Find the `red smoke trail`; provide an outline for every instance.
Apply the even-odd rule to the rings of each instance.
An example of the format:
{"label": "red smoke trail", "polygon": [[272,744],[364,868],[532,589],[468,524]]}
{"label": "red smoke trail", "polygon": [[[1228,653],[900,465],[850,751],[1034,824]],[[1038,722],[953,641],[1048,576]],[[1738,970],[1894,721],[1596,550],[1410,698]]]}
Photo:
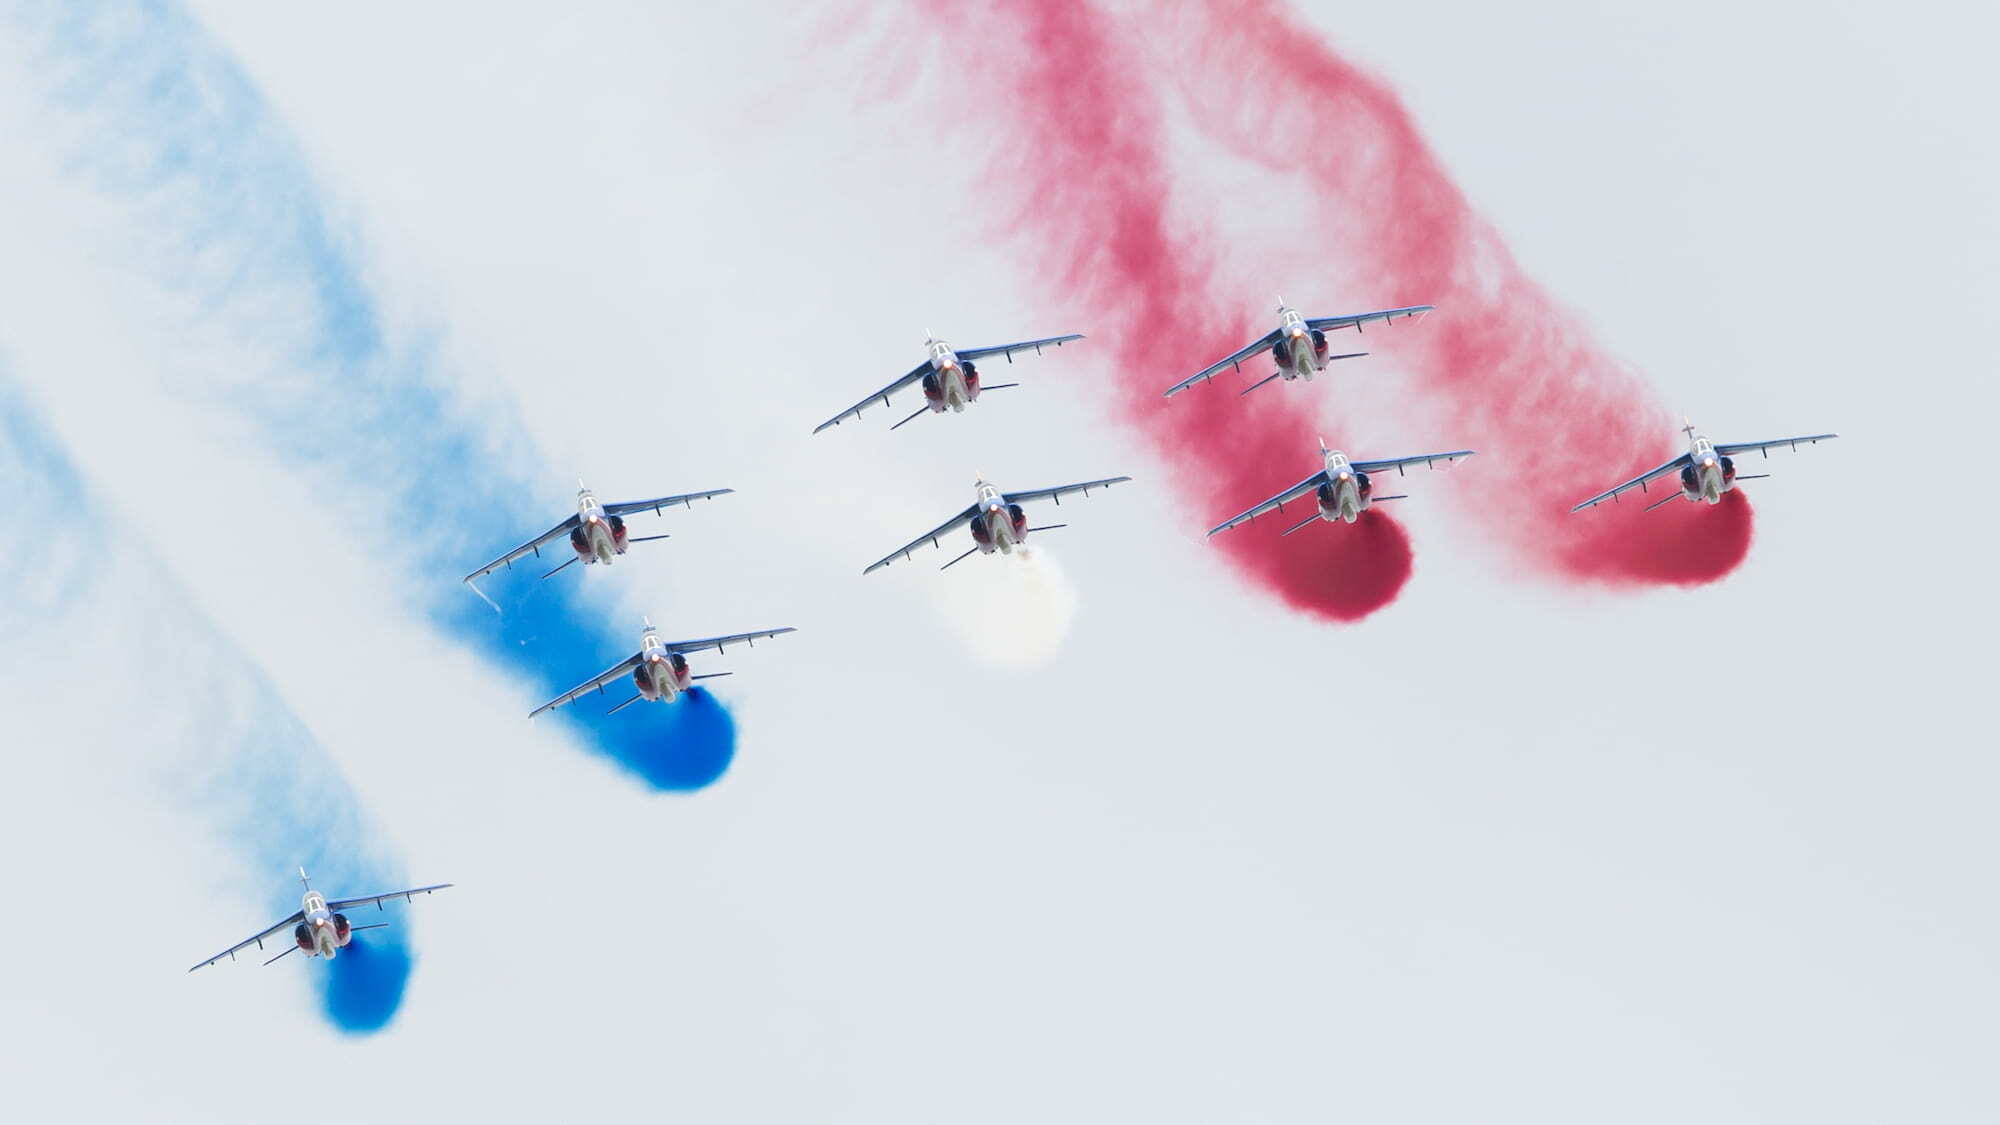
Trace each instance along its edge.
{"label": "red smoke trail", "polygon": [[1275,173],[1300,177],[1313,198],[1314,234],[1346,289],[1439,306],[1417,331],[1396,334],[1392,346],[1439,410],[1450,440],[1482,451],[1472,468],[1485,486],[1465,495],[1482,527],[1534,571],[1621,586],[1656,583],[1697,584],[1721,578],[1741,562],[1750,544],[1753,512],[1740,492],[1718,507],[1673,502],[1660,511],[1641,511],[1660,491],[1571,516],[1569,506],[1678,453],[1673,422],[1638,377],[1601,349],[1580,324],[1524,274],[1496,232],[1472,211],[1389,86],[1340,58],[1314,31],[1273,0],[1209,0],[1161,5],[1144,16],[1159,69],[1180,79],[1196,124],[1205,135]]}
{"label": "red smoke trail", "polygon": [[[1160,394],[1182,368],[1191,371],[1258,334],[1236,314],[1244,299],[1209,282],[1209,254],[1199,234],[1171,220],[1163,110],[1143,64],[1118,22],[1085,4],[1056,0],[1024,0],[982,8],[939,0],[927,7],[953,65],[952,90],[968,98],[961,115],[996,131],[1002,154],[980,186],[1013,205],[1007,231],[1030,245],[1028,261],[1068,304],[1112,311],[1113,319],[1090,330],[1113,356],[1161,356],[1160,365],[1119,365],[1113,386],[1115,410],[1138,425],[1174,470],[1179,493],[1192,503],[1194,519],[1216,523],[1306,477],[1319,465],[1311,407],[1266,389],[1267,401],[1231,401],[1217,392],[1169,403]],[[1279,539],[1283,516],[1219,535],[1214,544],[1240,570],[1296,608],[1331,620],[1357,620],[1390,602],[1410,575],[1409,537],[1393,518],[1376,509],[1354,525],[1318,525]],[[1293,519],[1312,511],[1308,500]]]}

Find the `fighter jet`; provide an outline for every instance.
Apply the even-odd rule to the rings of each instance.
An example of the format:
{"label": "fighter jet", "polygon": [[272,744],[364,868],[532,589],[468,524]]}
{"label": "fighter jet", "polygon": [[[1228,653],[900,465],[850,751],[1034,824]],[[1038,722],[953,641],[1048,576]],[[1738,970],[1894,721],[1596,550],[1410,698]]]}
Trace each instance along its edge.
{"label": "fighter jet", "polygon": [[253,945],[262,950],[264,940],[291,926],[293,943],[263,964],[268,965],[297,950],[302,950],[309,956],[332,960],[340,949],[350,944],[353,934],[361,930],[385,927],[386,923],[352,925],[343,911],[374,903],[380,911],[385,900],[401,897],[412,903],[414,895],[448,888],[453,884],[439,884],[351,899],[329,901],[311,887],[305,871],[300,867],[298,876],[305,888],[301,909],[263,931],[191,967],[189,972],[216,963],[225,957],[235,960],[235,954]]}
{"label": "fighter jet", "polygon": [[879,399],[886,408],[891,394],[920,381],[927,405],[893,425],[893,431],[925,412],[963,411],[966,405],[977,400],[982,391],[1010,388],[1019,385],[1014,383],[982,385],[975,360],[996,354],[1005,355],[1010,363],[1015,352],[1033,348],[1039,355],[1043,346],[1057,346],[1084,338],[1079,333],[989,347],[955,350],[944,341],[927,334],[925,345],[929,354],[927,360],[879,391],[814,428],[816,434],[851,417],[858,418],[864,407]]}
{"label": "fighter jet", "polygon": [[1636,487],[1647,492],[1647,483],[1678,468],[1678,490],[1647,506],[1646,512],[1660,507],[1678,496],[1692,502],[1715,504],[1740,481],[1765,478],[1770,474],[1738,474],[1733,455],[1755,450],[1767,457],[1771,447],[1788,446],[1796,451],[1798,444],[1837,438],[1837,434],[1827,433],[1758,442],[1718,444],[1696,431],[1691,422],[1684,418],[1682,430],[1689,442],[1689,450],[1651,470],[1573,507],[1572,513],[1611,500]]}
{"label": "fighter jet", "polygon": [[604,688],[629,672],[638,693],[611,708],[606,714],[612,714],[641,699],[658,702],[672,702],[692,686],[693,681],[730,675],[728,671],[693,676],[685,654],[712,648],[721,654],[729,643],[744,642],[754,647],[754,640],[794,632],[793,627],[683,641],[662,642],[649,619],[645,619],[641,650],[595,677],[531,711],[530,718],[573,701],[593,691],[602,693]]}
{"label": "fighter jet", "polygon": [[681,504],[691,508],[693,501],[732,493],[734,489],[723,489],[609,504],[602,504],[592,491],[580,483],[576,514],[569,516],[546,532],[464,577],[463,581],[470,585],[476,579],[530,554],[539,557],[539,548],[559,536],[566,534],[575,555],[541,576],[543,580],[576,562],[609,564],[633,543],[665,539],[667,535],[629,536],[623,516],[650,509],[661,515],[665,506]]}
{"label": "fighter jet", "polygon": [[1060,505],[1060,496],[1126,482],[1132,478],[1123,476],[1019,493],[1002,493],[981,474],[975,482],[976,498],[974,503],[939,526],[865,568],[864,575],[887,565],[899,557],[910,558],[912,551],[928,542],[934,547],[941,546],[940,538],[963,524],[969,525],[974,546],[941,567],[947,569],[976,552],[1010,554],[1025,543],[1031,532],[1066,527],[1060,523],[1029,528],[1022,504],[1041,499],[1053,499]]}
{"label": "fighter jet", "polygon": [[1196,384],[1210,379],[1226,368],[1241,370],[1241,363],[1267,351],[1271,351],[1276,367],[1276,372],[1239,392],[1239,397],[1276,379],[1292,380],[1303,378],[1309,381],[1331,361],[1366,356],[1366,352],[1331,354],[1326,335],[1328,331],[1352,327],[1359,331],[1362,324],[1375,320],[1390,321],[1397,317],[1413,316],[1433,310],[1433,305],[1414,306],[1332,317],[1306,318],[1280,299],[1277,311],[1280,322],[1278,328],[1167,390],[1164,395],[1169,398]]}
{"label": "fighter jet", "polygon": [[1310,493],[1314,494],[1317,507],[1316,513],[1281,533],[1287,536],[1317,520],[1355,522],[1373,503],[1408,498],[1404,495],[1379,496],[1373,494],[1370,473],[1394,468],[1403,476],[1407,466],[1422,462],[1434,469],[1437,461],[1449,463],[1475,454],[1470,450],[1435,453],[1383,460],[1353,461],[1345,453],[1330,449],[1322,438],[1319,443],[1324,465],[1321,470],[1290,488],[1210,530],[1209,536],[1250,521],[1267,511],[1282,510],[1284,505]]}

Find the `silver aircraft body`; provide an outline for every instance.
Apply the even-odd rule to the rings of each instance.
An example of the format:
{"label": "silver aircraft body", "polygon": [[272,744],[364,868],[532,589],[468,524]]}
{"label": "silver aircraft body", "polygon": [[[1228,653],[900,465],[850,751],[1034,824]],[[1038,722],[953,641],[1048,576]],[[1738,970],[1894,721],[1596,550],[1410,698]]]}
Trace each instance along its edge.
{"label": "silver aircraft body", "polygon": [[453,886],[448,883],[400,890],[372,896],[330,901],[312,888],[303,867],[298,876],[305,888],[301,909],[257,934],[191,967],[189,972],[214,964],[226,957],[234,961],[237,953],[253,945],[262,951],[263,943],[288,927],[292,929],[292,942],[280,953],[263,963],[267,965],[295,951],[303,951],[307,956],[331,960],[351,942],[353,934],[361,930],[384,927],[386,923],[353,925],[343,911],[372,904],[380,910],[385,900],[401,897],[412,903],[414,894],[426,894]]}
{"label": "silver aircraft body", "polygon": [[1646,511],[1651,511],[1678,497],[1689,501],[1716,504],[1741,481],[1766,478],[1769,474],[1740,474],[1737,469],[1735,455],[1755,450],[1768,459],[1771,447],[1789,447],[1795,451],[1800,443],[1812,444],[1836,438],[1838,434],[1826,433],[1746,443],[1717,443],[1697,431],[1688,421],[1682,429],[1688,440],[1687,450],[1657,467],[1572,507],[1572,513],[1611,500],[1634,488],[1649,492],[1648,483],[1677,470],[1678,489],[1647,506]]}
{"label": "silver aircraft body", "polygon": [[467,584],[528,555],[540,556],[540,548],[565,535],[573,556],[540,577],[545,579],[576,562],[608,565],[634,543],[665,539],[668,535],[630,536],[624,516],[648,510],[662,515],[664,507],[680,504],[691,508],[694,501],[733,493],[731,488],[605,504],[587,487],[579,487],[576,512],[548,530],[464,577]]}
{"label": "silver aircraft body", "polygon": [[1005,494],[981,475],[975,482],[975,502],[949,520],[865,568],[864,575],[886,566],[899,558],[908,559],[914,550],[926,544],[941,546],[941,538],[962,525],[969,528],[973,546],[941,567],[947,569],[976,552],[1010,554],[1025,545],[1031,532],[1050,530],[1068,525],[1058,524],[1029,527],[1023,504],[1049,498],[1060,504],[1061,496],[1128,482],[1131,477],[1121,476],[1050,488]]}
{"label": "silver aircraft body", "polygon": [[925,400],[924,406],[890,427],[896,429],[924,413],[963,412],[965,407],[978,399],[982,391],[1015,387],[1013,383],[982,385],[981,376],[975,361],[993,355],[1004,355],[1011,363],[1014,352],[1033,349],[1038,355],[1043,347],[1056,346],[1082,339],[1081,335],[1072,334],[995,346],[958,350],[934,336],[926,338],[927,359],[892,383],[817,426],[813,432],[817,434],[850,418],[858,418],[864,408],[879,400],[886,407],[889,403],[889,396],[913,384],[920,384]]}
{"label": "silver aircraft body", "polygon": [[1271,511],[1282,511],[1284,506],[1312,493],[1316,507],[1315,513],[1281,533],[1286,536],[1318,520],[1353,523],[1374,503],[1408,498],[1404,495],[1376,496],[1370,474],[1394,468],[1403,476],[1408,466],[1423,462],[1433,469],[1439,460],[1448,464],[1475,454],[1473,450],[1461,450],[1379,460],[1355,461],[1342,451],[1330,449],[1322,438],[1319,444],[1323,462],[1321,470],[1293,486],[1208,531],[1210,537]]}
{"label": "silver aircraft body", "polygon": [[1332,317],[1308,318],[1281,300],[1277,310],[1279,327],[1201,371],[1169,388],[1164,395],[1169,398],[1230,368],[1240,372],[1242,363],[1270,351],[1276,369],[1272,374],[1239,392],[1240,397],[1276,379],[1309,381],[1333,361],[1366,356],[1366,352],[1332,354],[1327,332],[1352,327],[1359,331],[1364,323],[1377,320],[1386,322],[1431,311],[1433,306],[1414,306]]}
{"label": "silver aircraft body", "polygon": [[741,642],[754,647],[754,641],[796,631],[791,627],[683,641],[662,641],[650,619],[645,619],[640,650],[597,676],[535,709],[530,717],[572,702],[592,692],[602,693],[608,685],[629,676],[637,692],[605,713],[614,713],[637,701],[672,702],[692,687],[695,681],[729,675],[727,671],[695,676],[686,658],[687,654],[711,649],[721,654],[728,644]]}

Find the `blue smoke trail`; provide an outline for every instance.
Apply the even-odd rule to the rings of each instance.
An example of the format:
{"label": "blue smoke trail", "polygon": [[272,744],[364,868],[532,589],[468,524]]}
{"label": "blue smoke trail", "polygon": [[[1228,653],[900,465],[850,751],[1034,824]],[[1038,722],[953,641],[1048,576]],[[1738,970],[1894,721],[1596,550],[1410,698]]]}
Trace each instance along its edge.
{"label": "blue smoke trail", "polygon": [[[517,471],[536,445],[516,418],[473,417],[423,347],[393,348],[355,255],[342,243],[305,157],[240,67],[174,3],[135,3],[37,8],[22,17],[57,104],[79,122],[82,137],[69,166],[134,212],[130,243],[160,284],[194,299],[191,334],[222,329],[277,353],[265,370],[203,376],[204,385],[180,389],[249,423],[251,434],[274,456],[305,465],[339,495],[364,490],[381,500],[360,535],[405,550],[419,608],[434,625],[530,679],[548,699],[637,650],[637,632],[608,625],[605,608],[575,583],[556,580],[502,596],[499,618],[458,583],[458,576],[547,528],[566,513],[530,509],[521,502],[553,473]],[[729,710],[710,693],[698,690],[670,707],[647,707],[608,718],[588,700],[557,713],[591,747],[655,790],[694,791],[717,781],[733,760],[736,727]],[[458,542],[402,543],[411,512],[462,534]],[[664,492],[713,487],[708,482],[644,482]]]}
{"label": "blue smoke trail", "polygon": [[[0,526],[0,556],[12,574],[38,577],[9,585],[0,605],[0,628],[18,642],[73,608],[110,598],[122,604],[118,618],[143,619],[147,626],[120,638],[121,656],[149,667],[181,669],[188,714],[202,716],[166,741],[174,751],[164,762],[133,763],[133,768],[159,770],[161,784],[243,857],[245,870],[285,891],[270,900],[274,919],[297,910],[299,899],[281,880],[296,865],[304,865],[332,898],[372,894],[404,887],[402,865],[380,849],[381,832],[362,816],[357,797],[330,758],[248,658],[213,627],[128,528],[118,528],[37,416],[12,377],[0,371],[0,503],[11,517]],[[396,916],[388,929],[366,931],[330,965],[312,965],[323,1011],[334,1027],[349,1034],[367,1034],[387,1026],[400,1007],[413,961],[405,918]],[[197,935],[185,961],[209,954],[269,921],[261,918],[219,923],[212,936]],[[282,950],[291,937],[283,932],[267,942],[269,956]],[[116,544],[115,555],[93,541],[97,537]]]}

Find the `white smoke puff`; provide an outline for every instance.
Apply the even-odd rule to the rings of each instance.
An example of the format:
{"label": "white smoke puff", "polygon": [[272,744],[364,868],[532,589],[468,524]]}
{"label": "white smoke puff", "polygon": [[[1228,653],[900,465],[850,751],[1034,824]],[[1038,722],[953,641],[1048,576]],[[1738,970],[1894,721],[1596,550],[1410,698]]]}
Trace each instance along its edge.
{"label": "white smoke puff", "polygon": [[1078,593],[1052,554],[1039,547],[1023,547],[1011,557],[965,560],[977,575],[976,588],[953,596],[945,612],[975,657],[993,666],[1026,671],[1052,661],[1070,631],[1079,603]]}

